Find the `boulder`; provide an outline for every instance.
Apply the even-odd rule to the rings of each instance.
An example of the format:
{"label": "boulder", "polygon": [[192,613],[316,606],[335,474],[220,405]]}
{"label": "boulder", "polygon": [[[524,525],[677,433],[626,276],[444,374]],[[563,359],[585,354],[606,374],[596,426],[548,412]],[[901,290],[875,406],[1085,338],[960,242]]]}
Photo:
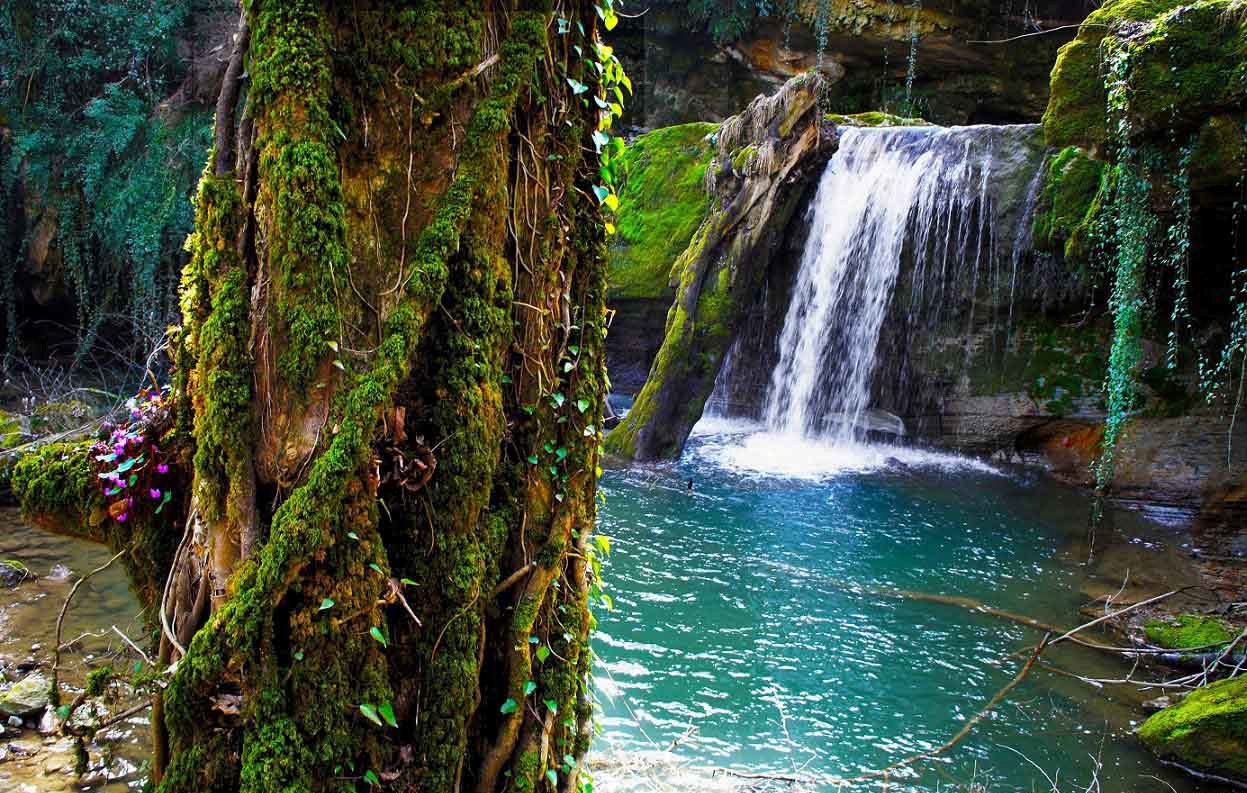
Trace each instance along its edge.
{"label": "boulder", "polygon": [[33,672],[20,681],[14,684],[0,696],[0,715],[22,718],[35,716],[43,712],[48,706],[52,690],[51,682],[40,672]]}
{"label": "boulder", "polygon": [[1200,772],[1247,782],[1247,675],[1236,678],[1218,681],[1192,692],[1178,704],[1164,709],[1148,718],[1139,728],[1138,735],[1158,756]]}

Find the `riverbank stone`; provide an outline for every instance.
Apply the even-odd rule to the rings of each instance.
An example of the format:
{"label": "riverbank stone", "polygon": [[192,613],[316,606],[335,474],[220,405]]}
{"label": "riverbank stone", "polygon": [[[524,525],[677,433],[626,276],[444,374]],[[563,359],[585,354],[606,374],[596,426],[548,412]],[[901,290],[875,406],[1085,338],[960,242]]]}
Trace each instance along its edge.
{"label": "riverbank stone", "polygon": [[35,671],[13,685],[0,696],[0,715],[22,718],[37,715],[47,708],[51,693],[51,682],[41,673]]}
{"label": "riverbank stone", "polygon": [[1138,730],[1139,738],[1163,759],[1174,761],[1199,771],[1247,782],[1247,676],[1218,681],[1192,692],[1179,703],[1150,716]]}

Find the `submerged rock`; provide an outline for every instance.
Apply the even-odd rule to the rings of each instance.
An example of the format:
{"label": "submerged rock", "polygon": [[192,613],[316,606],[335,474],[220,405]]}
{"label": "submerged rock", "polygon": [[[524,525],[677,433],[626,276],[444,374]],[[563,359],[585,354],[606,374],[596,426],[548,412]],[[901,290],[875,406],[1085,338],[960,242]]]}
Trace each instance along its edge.
{"label": "submerged rock", "polygon": [[1178,704],[1154,714],[1139,728],[1138,735],[1159,757],[1177,762],[1197,771],[1247,781],[1247,676],[1214,682],[1191,693]]}
{"label": "submerged rock", "polygon": [[51,683],[42,673],[33,672],[11,687],[0,696],[0,714],[11,717],[25,718],[39,714],[47,708],[51,694]]}
{"label": "submerged rock", "polygon": [[11,588],[16,586],[26,580],[30,575],[29,571],[23,566],[18,563],[10,561],[0,561],[0,587]]}

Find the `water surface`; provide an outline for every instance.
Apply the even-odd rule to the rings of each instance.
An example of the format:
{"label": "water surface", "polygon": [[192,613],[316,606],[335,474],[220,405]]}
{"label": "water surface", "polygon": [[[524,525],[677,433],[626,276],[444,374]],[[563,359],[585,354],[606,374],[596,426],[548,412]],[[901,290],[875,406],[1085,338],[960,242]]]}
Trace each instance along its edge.
{"label": "water surface", "polygon": [[[701,424],[679,464],[609,470],[601,482],[607,498],[600,525],[615,547],[606,573],[616,610],[601,615],[595,650],[605,729],[597,753],[611,760],[672,749],[685,765],[820,778],[847,778],[941,746],[1014,676],[1041,634],[995,617],[944,604],[878,596],[868,589],[908,590],[965,596],[1058,625],[1076,625],[1089,572],[1079,557],[1089,506],[1086,496],[1027,474],[929,452],[835,446],[718,423]],[[975,782],[992,791],[1051,790],[1038,765],[1064,789],[1085,790],[1098,766],[1099,788],[1105,792],[1191,790],[1186,780],[1159,765],[1131,736],[1139,694],[1129,691],[1098,692],[1076,681],[1039,670],[945,759],[893,777],[923,790]],[[1051,660],[1091,675],[1119,677],[1126,672],[1114,661],[1054,649]],[[611,790],[655,786],[632,759],[609,778]],[[1130,515],[1118,515],[1117,526],[1155,533]]]}

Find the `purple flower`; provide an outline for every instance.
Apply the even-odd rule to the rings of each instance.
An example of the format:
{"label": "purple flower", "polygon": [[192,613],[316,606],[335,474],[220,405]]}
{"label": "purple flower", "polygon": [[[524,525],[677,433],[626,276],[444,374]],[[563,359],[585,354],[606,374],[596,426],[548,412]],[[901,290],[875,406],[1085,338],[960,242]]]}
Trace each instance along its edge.
{"label": "purple flower", "polygon": [[116,518],[118,522],[123,523],[127,521],[128,517],[128,513],[122,513]]}
{"label": "purple flower", "polygon": [[169,466],[164,463],[159,463],[157,466],[157,474],[167,474],[169,470]]}
{"label": "purple flower", "polygon": [[149,494],[152,499],[159,499],[161,495],[161,490],[157,488],[152,488],[149,490]]}

